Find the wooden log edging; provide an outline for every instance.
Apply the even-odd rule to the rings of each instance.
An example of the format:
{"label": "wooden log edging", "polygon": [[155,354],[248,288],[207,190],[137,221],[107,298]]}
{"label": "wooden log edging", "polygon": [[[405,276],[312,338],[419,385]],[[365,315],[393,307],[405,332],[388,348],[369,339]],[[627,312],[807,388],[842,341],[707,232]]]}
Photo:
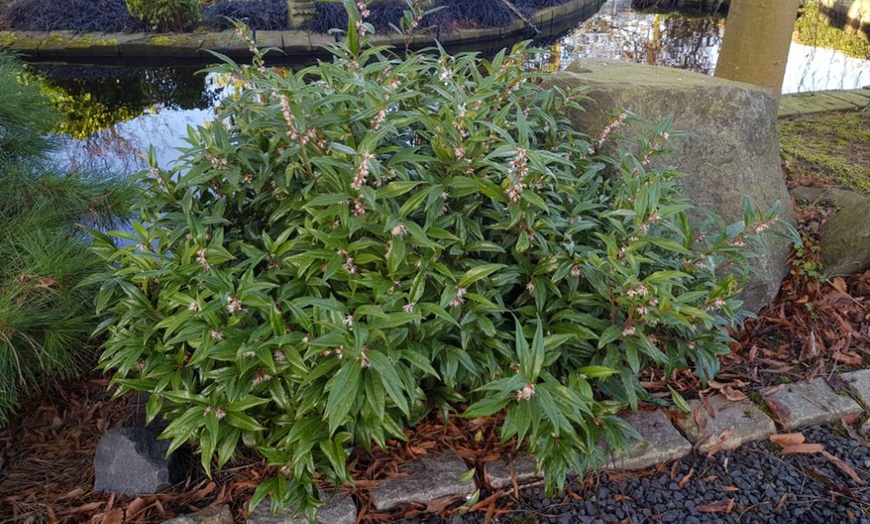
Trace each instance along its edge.
{"label": "wooden log edging", "polygon": [[[34,32],[16,31],[0,31],[0,47],[7,48],[19,54],[26,60],[36,62],[94,63],[104,65],[170,64],[214,62],[212,52],[220,53],[239,61],[249,60],[253,55],[249,47],[232,29],[221,32],[195,33],[79,33],[68,31]],[[438,42],[450,52],[493,49],[511,45],[515,42],[537,36],[553,36],[569,29],[598,11],[605,0],[571,0],[563,4],[538,11],[532,19],[540,34],[519,19],[508,26],[499,28],[460,29],[441,34],[423,34],[414,36],[411,48],[418,49],[431,46]],[[330,55],[323,47],[337,40],[334,36],[298,30],[256,31],[254,35],[258,48],[274,47],[280,49],[284,54],[273,53],[269,58],[278,63],[310,63]],[[402,35],[385,33],[374,36],[374,44],[405,48]]]}

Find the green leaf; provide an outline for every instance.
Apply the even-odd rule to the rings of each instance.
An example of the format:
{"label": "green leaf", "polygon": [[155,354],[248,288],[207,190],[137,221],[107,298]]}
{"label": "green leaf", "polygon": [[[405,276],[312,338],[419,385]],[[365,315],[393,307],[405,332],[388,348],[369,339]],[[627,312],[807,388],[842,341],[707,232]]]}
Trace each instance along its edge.
{"label": "green leaf", "polygon": [[361,367],[359,361],[352,360],[343,363],[337,374],[329,382],[328,386],[329,392],[325,411],[331,435],[335,433],[345,420],[357,398],[361,389],[360,385]]}
{"label": "green leaf", "polygon": [[619,372],[615,369],[603,366],[584,366],[577,369],[580,374],[584,375],[589,378],[604,378],[618,373]]}
{"label": "green leaf", "polygon": [[487,417],[503,410],[512,400],[510,396],[502,395],[494,395],[483,399],[471,405],[461,416],[469,418]]}
{"label": "green leaf", "polygon": [[464,473],[458,477],[457,481],[460,483],[467,483],[471,482],[474,478],[477,469],[471,468]]}
{"label": "green leaf", "polygon": [[690,413],[691,411],[690,407],[686,400],[675,390],[670,386],[668,386],[672,399],[677,407],[679,409],[685,413]]}
{"label": "green leaf", "polygon": [[458,286],[466,289],[473,283],[486,277],[507,266],[503,264],[491,264],[481,264],[469,270],[459,279]]}
{"label": "green leaf", "polygon": [[366,354],[375,370],[380,376],[385,389],[389,396],[406,416],[410,416],[409,408],[401,387],[402,383],[394,367],[396,364],[390,361],[388,357],[382,353],[376,350],[370,350]]}
{"label": "green leaf", "polygon": [[611,325],[606,328],[599,338],[598,345],[598,349],[601,349],[608,344],[616,340],[622,336],[623,326],[619,325]]}
{"label": "green leaf", "polygon": [[240,411],[230,411],[226,413],[225,421],[232,426],[245,431],[264,431],[265,429],[259,422],[252,417]]}

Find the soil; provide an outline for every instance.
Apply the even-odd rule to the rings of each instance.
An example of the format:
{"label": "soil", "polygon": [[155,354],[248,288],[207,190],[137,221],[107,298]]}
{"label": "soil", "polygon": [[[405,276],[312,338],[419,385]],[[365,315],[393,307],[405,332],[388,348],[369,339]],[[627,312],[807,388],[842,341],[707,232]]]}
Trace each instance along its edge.
{"label": "soil", "polygon": [[[484,522],[499,514],[502,522],[586,522],[586,518],[607,520],[632,505],[647,521],[665,521],[674,499],[670,494],[657,504],[637,502],[643,493],[666,492],[687,475],[698,477],[677,493],[703,508],[716,503],[705,490],[723,488],[723,501],[712,516],[730,522],[738,517],[761,522],[802,519],[799,505],[779,514],[787,500],[775,484],[761,507],[740,485],[734,471],[745,471],[744,478],[776,466],[783,472],[770,479],[803,485],[814,477],[823,487],[802,487],[807,502],[834,497],[846,490],[848,497],[825,507],[826,514],[819,521],[846,521],[857,514],[869,519],[870,494],[840,480],[824,480],[839,475],[826,461],[780,459],[769,443],[756,443],[744,450],[707,459],[693,455],[675,464],[671,471],[659,469],[602,478],[578,479],[568,491],[549,498],[534,488],[493,493],[486,492],[471,512],[460,511],[461,502],[429,507],[409,507],[390,514],[374,513],[366,490],[406,460],[450,449],[472,466],[509,454],[511,447],[499,444],[496,419],[441,421],[433,416],[408,433],[408,443],[391,442],[389,449],[373,454],[357,451],[348,461],[357,482],[353,492],[360,508],[360,522]],[[108,428],[141,423],[141,399],[131,396],[112,401],[107,391],[108,378],[97,376],[49,386],[23,403],[21,412],[0,435],[0,518],[0,522],[157,522],[219,503],[229,504],[237,522],[245,522],[247,500],[269,471],[257,457],[243,458],[207,479],[192,460],[187,481],[160,494],[131,498],[94,492],[92,460],[101,434]],[[798,225],[806,244],[792,258],[792,272],[784,282],[779,296],[739,333],[717,379],[705,390],[752,397],[769,386],[870,366],[870,272],[832,281],[820,280],[817,244],[819,227],[833,210],[822,206],[797,206]],[[856,113],[802,117],[781,123],[783,148],[789,160],[785,169],[789,185],[841,186],[870,191],[870,124]],[[652,369],[643,379],[655,397],[669,397],[668,385],[679,390],[684,397],[697,397],[702,387],[693,373],[683,372],[666,377]],[[854,441],[870,447],[850,426],[810,431],[806,433],[832,450]],[[610,501],[613,511],[600,505],[589,511],[589,500]],[[852,457],[868,458],[866,450]],[[870,459],[858,465],[870,469]],[[701,522],[694,513],[689,520]]]}

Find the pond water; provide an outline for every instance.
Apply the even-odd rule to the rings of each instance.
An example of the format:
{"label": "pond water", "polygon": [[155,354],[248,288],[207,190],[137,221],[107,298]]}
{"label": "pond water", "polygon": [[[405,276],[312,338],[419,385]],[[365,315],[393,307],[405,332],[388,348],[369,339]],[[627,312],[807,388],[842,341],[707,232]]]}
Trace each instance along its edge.
{"label": "pond water", "polygon": [[[37,66],[56,87],[56,95],[63,100],[68,114],[74,117],[69,126],[59,131],[71,138],[61,157],[77,165],[86,164],[125,173],[135,172],[145,166],[141,157],[153,145],[161,165],[166,166],[178,156],[177,148],[184,146],[187,125],[198,126],[212,117],[211,109],[219,99],[222,88],[219,76],[197,74],[198,68],[126,69],[122,68]],[[560,38],[541,44],[550,50],[535,59],[533,66],[546,70],[562,69],[581,57],[606,58],[673,67],[709,74],[714,70],[725,28],[724,15],[708,10],[691,10],[656,12],[633,10],[630,0],[608,0],[597,13]],[[787,93],[833,89],[850,89],[870,84],[870,60],[853,59],[841,52],[792,43],[783,91]]]}

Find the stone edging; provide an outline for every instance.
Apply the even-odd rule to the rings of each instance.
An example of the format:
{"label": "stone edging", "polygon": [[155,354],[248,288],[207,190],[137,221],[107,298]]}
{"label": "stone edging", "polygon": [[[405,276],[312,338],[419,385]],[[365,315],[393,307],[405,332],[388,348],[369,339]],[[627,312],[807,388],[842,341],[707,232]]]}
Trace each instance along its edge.
{"label": "stone edging", "polygon": [[[27,60],[111,64],[131,64],[146,61],[150,64],[161,61],[202,63],[212,60],[211,52],[218,52],[240,61],[253,57],[249,45],[231,30],[221,32],[170,34],[136,33],[78,33],[70,31],[35,32],[13,31],[0,31],[0,45],[23,55]],[[442,35],[415,35],[411,47],[420,48],[431,46],[438,42],[449,51],[478,50],[504,46],[506,41],[511,42],[536,36],[535,31],[518,18],[510,26],[499,28],[463,29],[451,31]],[[274,47],[282,50],[285,56],[269,55],[276,62],[311,62],[330,55],[323,47],[337,40],[333,36],[298,30],[280,31],[255,31],[255,40],[259,48]],[[539,10],[531,19],[543,37],[554,35],[569,29],[585,16],[594,14],[605,0],[570,0],[564,4]],[[404,47],[405,43],[401,35],[391,34],[374,35],[373,44]]]}
{"label": "stone edging", "polygon": [[[761,396],[771,417],[749,400],[733,402],[718,394],[708,398],[708,402],[692,401],[690,414],[670,412],[670,416],[662,410],[640,412],[625,418],[643,437],[644,441],[637,442],[626,452],[613,458],[602,470],[639,470],[684,457],[694,450],[702,453],[719,450],[733,450],[745,443],[767,439],[781,428],[785,433],[810,425],[840,422],[841,417],[870,412],[870,369],[838,375],[833,382],[844,387],[844,391],[836,392],[822,379],[774,387]],[[474,481],[461,482],[460,478],[469,472],[466,464],[456,456],[435,458],[420,458],[406,465],[408,475],[387,479],[371,490],[375,508],[383,512],[412,502],[426,505],[436,499],[467,497],[477,489]],[[494,490],[509,488],[515,481],[522,486],[540,482],[540,477],[536,476],[534,460],[527,456],[519,456],[510,463],[500,462],[489,463],[475,476],[482,479],[485,474]],[[328,520],[317,521],[333,524],[353,524],[356,520],[356,507],[351,499],[333,496],[320,511],[319,515],[328,515]],[[248,519],[248,524],[306,524],[308,520],[283,514],[270,517],[265,504]],[[211,521],[189,520],[199,514],[180,517],[188,520],[170,521],[176,524]]]}

